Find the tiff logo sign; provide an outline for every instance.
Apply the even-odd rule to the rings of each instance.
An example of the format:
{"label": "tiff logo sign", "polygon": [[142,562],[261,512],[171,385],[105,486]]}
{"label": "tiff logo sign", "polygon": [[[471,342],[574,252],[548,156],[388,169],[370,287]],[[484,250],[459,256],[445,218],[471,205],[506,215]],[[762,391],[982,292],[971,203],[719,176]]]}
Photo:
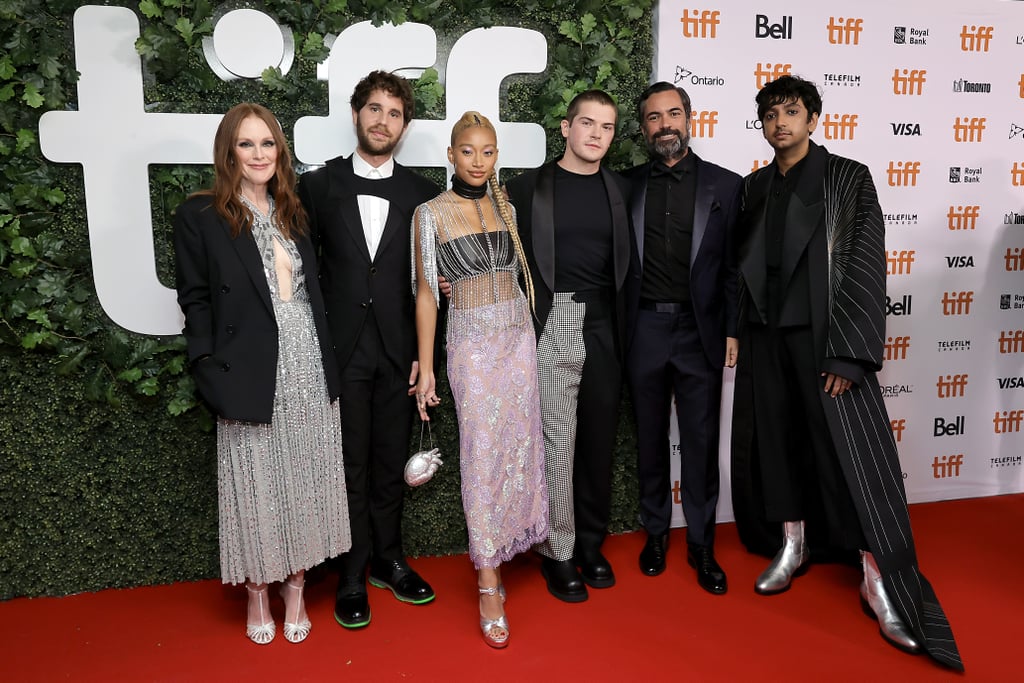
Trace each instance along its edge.
{"label": "tiff logo sign", "polygon": [[932,464],[933,474],[933,478],[937,479],[951,477],[959,477],[961,468],[964,461],[964,456],[962,453],[948,456],[935,457]]}
{"label": "tiff logo sign", "polygon": [[683,36],[687,38],[717,38],[717,28],[720,23],[720,11],[700,10],[691,10],[685,9],[681,19]]}
{"label": "tiff logo sign", "polygon": [[915,260],[915,250],[894,250],[887,253],[886,259],[887,265],[887,275],[910,275],[911,267]]}
{"label": "tiff logo sign", "polygon": [[903,433],[905,429],[906,420],[902,418],[898,419],[892,419],[890,422],[894,438],[897,443],[901,442]]}
{"label": "tiff logo sign", "polygon": [[764,63],[758,62],[754,72],[756,83],[756,87],[759,91],[766,83],[777,79],[783,75],[787,75],[791,74],[792,63]]}
{"label": "tiff logo sign", "polygon": [[890,161],[886,170],[887,174],[887,182],[890,187],[904,187],[911,186],[916,187],[920,170],[921,162],[917,161]]}
{"label": "tiff logo sign", "polygon": [[714,138],[715,134],[715,128],[718,123],[718,111],[700,111],[694,110],[692,113],[691,124],[693,137],[704,138]]}
{"label": "tiff logo sign", "polygon": [[923,94],[923,87],[926,81],[927,70],[909,69],[903,69],[895,68],[892,77],[893,89],[893,94],[900,95],[918,96]]}
{"label": "tiff logo sign", "polygon": [[998,341],[999,354],[1019,353],[1024,352],[1024,330],[1009,330],[1007,331],[1000,331],[1000,335]]}
{"label": "tiff logo sign", "polygon": [[961,40],[960,49],[965,52],[988,52],[990,47],[990,43],[993,36],[994,26],[971,26],[963,25],[960,35]]}
{"label": "tiff logo sign", "polygon": [[965,394],[965,389],[967,385],[969,377],[967,373],[951,375],[939,376],[936,384],[937,390],[937,397],[941,399],[963,397]]}
{"label": "tiff logo sign", "polygon": [[1019,90],[1019,98],[1024,99],[1024,74],[1021,74],[1020,78],[1018,82]]}
{"label": "tiff logo sign", "polygon": [[884,361],[906,360],[910,346],[910,336],[898,336],[894,337],[890,336],[884,344]]}
{"label": "tiff logo sign", "polygon": [[1024,410],[1012,410],[1010,411],[995,412],[993,421],[995,434],[1017,433],[1021,431],[1022,423],[1024,420]]}
{"label": "tiff logo sign", "polygon": [[1016,272],[1024,270],[1024,250],[1019,247],[1007,247],[1004,257],[1005,270],[1008,272]]}
{"label": "tiff logo sign", "polygon": [[[39,137],[42,152],[52,161],[82,164],[93,271],[98,299],[107,315],[117,324],[140,334],[179,335],[183,323],[175,292],[157,280],[148,169],[152,164],[212,164],[213,137],[223,114],[148,112],[144,94],[141,59],[134,46],[140,35],[138,18],[132,10],[120,7],[82,6],[74,14],[75,65],[80,73],[77,111],[48,111],[40,118]],[[497,27],[470,31],[457,39],[440,68],[446,73],[446,120],[412,120],[398,152],[398,160],[407,166],[448,168],[446,149],[454,120],[465,110],[476,109],[492,117],[504,150],[502,162],[510,168],[532,168],[544,162],[546,134],[537,124],[499,121],[499,96],[502,82],[513,73],[540,73],[547,67],[547,44],[542,34],[522,28]],[[346,28],[332,43],[328,58],[319,71],[328,84],[329,115],[300,117],[294,128],[295,157],[299,163],[320,164],[331,157],[352,152],[356,143],[349,100],[354,84],[371,70],[424,69],[438,63],[436,34],[429,26],[409,22],[396,27],[365,22]],[[239,41],[245,49],[263,57],[258,44]],[[280,30],[272,18],[259,13],[264,21]]]}
{"label": "tiff logo sign", "polygon": [[1018,187],[1024,186],[1024,166],[1019,162],[1014,162],[1010,172],[1011,176],[1011,186]]}
{"label": "tiff logo sign", "polygon": [[983,133],[986,127],[987,118],[983,117],[957,117],[953,125],[954,137],[954,141],[959,143],[964,142],[981,142]]}
{"label": "tiff logo sign", "polygon": [[830,44],[859,45],[859,41],[860,35],[863,29],[863,19],[859,18],[838,18],[830,16],[829,21],[826,27],[828,32],[828,40]]}
{"label": "tiff logo sign", "polygon": [[858,114],[826,114],[824,118],[823,125],[826,139],[833,140],[853,140],[857,126]]}
{"label": "tiff logo sign", "polygon": [[980,215],[980,205],[954,206],[951,205],[947,214],[948,224],[947,226],[950,231],[969,230],[975,230],[977,221]]}
{"label": "tiff logo sign", "polygon": [[943,296],[941,300],[942,306],[942,316],[948,316],[969,315],[974,296],[974,291],[966,291],[954,292],[944,292]]}

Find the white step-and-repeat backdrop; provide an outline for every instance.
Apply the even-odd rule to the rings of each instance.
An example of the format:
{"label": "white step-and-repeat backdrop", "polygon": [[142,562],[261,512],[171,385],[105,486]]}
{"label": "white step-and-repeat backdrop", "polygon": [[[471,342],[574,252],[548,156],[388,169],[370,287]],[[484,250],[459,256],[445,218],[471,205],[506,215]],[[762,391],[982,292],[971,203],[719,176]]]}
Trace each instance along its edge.
{"label": "white step-and-repeat backdrop", "polygon": [[[743,0],[716,2],[661,0],[656,19],[657,50],[653,78],[683,86],[693,99],[692,148],[705,158],[744,175],[772,160],[772,150],[763,138],[753,99],[762,84],[787,73],[814,81],[823,93],[824,108],[814,139],[832,152],[860,160],[870,167],[886,219],[888,280],[886,357],[881,380],[911,502],[1024,492],[1024,146],[1024,3],[1001,0],[863,0],[859,1],[793,0],[783,5]],[[732,519],[728,469],[731,374],[727,374],[723,413],[721,520]],[[674,522],[682,524],[681,508],[676,506]]]}

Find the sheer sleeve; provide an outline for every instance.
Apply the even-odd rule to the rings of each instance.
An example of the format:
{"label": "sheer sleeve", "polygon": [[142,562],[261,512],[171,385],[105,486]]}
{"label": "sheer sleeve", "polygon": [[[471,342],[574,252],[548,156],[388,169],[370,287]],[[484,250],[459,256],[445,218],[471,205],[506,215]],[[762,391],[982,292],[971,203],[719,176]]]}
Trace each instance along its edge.
{"label": "sheer sleeve", "polygon": [[418,291],[418,271],[421,270],[425,281],[434,296],[435,304],[439,304],[439,299],[436,242],[437,225],[435,215],[428,204],[420,204],[414,213],[411,229],[411,252],[413,256],[411,260],[411,285],[414,299]]}

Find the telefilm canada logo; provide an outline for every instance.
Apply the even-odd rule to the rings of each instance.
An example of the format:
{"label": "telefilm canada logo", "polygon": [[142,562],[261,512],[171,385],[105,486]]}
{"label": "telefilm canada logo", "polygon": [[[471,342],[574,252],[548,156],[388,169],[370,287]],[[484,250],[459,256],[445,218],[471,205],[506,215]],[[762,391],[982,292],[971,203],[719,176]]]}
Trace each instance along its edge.
{"label": "telefilm canada logo", "polygon": [[883,218],[887,226],[891,226],[898,225],[902,226],[911,225],[917,225],[919,222],[919,214],[915,212],[898,212],[894,213],[883,213]]}
{"label": "telefilm canada logo", "polygon": [[821,86],[842,87],[860,87],[862,83],[862,77],[860,74],[850,73],[826,72],[822,75]]}

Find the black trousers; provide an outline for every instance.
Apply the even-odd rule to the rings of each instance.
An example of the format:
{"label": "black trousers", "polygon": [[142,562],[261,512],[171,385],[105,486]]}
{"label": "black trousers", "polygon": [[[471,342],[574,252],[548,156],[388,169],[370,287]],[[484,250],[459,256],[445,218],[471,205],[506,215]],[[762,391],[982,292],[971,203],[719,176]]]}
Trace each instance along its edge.
{"label": "black trousers", "polygon": [[855,550],[867,547],[859,519],[837,457],[821,401],[824,395],[824,379],[817,368],[813,334],[809,326],[777,328],[751,324],[749,354],[752,364],[756,437],[760,460],[767,521],[773,522],[806,520],[816,536],[836,550]]}
{"label": "black trousers", "polygon": [[398,368],[385,353],[376,321],[370,311],[352,356],[342,369],[340,407],[352,544],[351,550],[340,557],[341,577],[362,576],[371,557],[384,561],[404,559],[401,535],[402,507],[405,487],[403,472],[408,455],[414,401],[407,394],[410,367]]}
{"label": "black trousers", "polygon": [[[692,309],[687,305],[676,311],[639,310],[632,343],[627,356],[627,374],[636,418],[638,439],[638,471],[641,522],[648,533],[660,536],[669,530],[673,502],[670,477],[671,457],[680,458],[682,508],[687,524],[687,543],[713,546],[719,487],[718,455],[722,369],[711,364],[703,348]],[[671,401],[674,395],[680,439],[678,454],[670,453],[669,436]]]}

